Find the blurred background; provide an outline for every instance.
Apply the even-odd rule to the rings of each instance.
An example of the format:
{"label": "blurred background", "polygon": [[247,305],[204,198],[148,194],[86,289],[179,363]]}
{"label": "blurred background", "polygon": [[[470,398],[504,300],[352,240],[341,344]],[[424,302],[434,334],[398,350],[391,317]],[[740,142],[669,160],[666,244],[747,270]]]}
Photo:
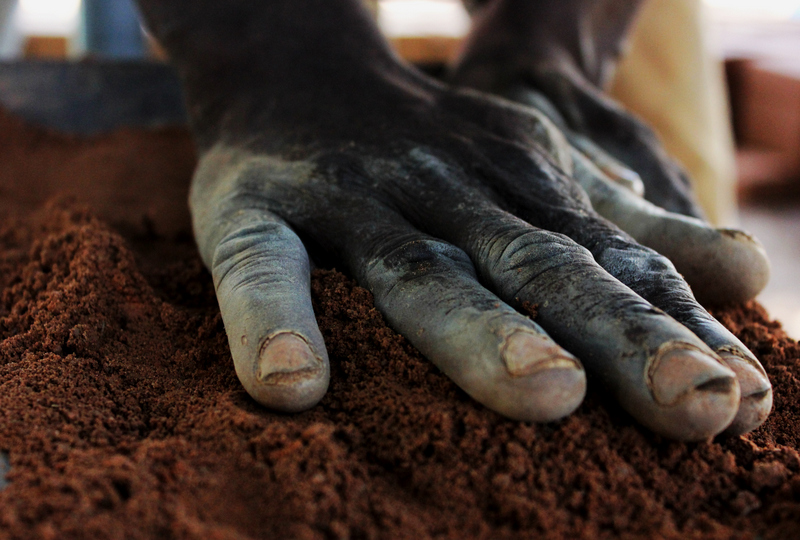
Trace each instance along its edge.
{"label": "blurred background", "polygon": [[[759,299],[792,337],[800,338],[800,186],[800,0],[649,0],[633,33],[631,52],[621,65],[610,92],[656,127],[669,151],[679,159],[697,181],[697,191],[710,219],[718,225],[742,227],[762,240],[773,263],[773,278]],[[120,60],[163,59],[164,55],[142,28],[132,0],[0,0],[0,105],[15,109],[4,89],[2,66],[31,61],[102,59]],[[460,40],[469,30],[469,17],[459,0],[380,0],[376,6],[377,20],[400,54],[410,61],[430,67],[443,66],[457,54]]]}

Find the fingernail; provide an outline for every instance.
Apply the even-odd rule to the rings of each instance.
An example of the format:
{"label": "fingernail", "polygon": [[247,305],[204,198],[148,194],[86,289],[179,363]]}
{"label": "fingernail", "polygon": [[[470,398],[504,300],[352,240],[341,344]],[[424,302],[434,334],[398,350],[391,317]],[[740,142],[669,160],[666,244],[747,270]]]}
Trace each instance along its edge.
{"label": "fingernail", "polygon": [[613,175],[612,178],[618,183],[622,185],[637,195],[642,196],[644,195],[644,186],[643,182],[638,174],[625,168],[618,168],[613,171]]}
{"label": "fingernail", "polygon": [[257,375],[258,381],[268,384],[279,385],[292,385],[304,380],[316,378],[322,370],[322,361],[313,352],[306,341],[294,333],[281,333],[269,339],[263,346],[260,354]]}
{"label": "fingernail", "polygon": [[722,235],[736,241],[747,243],[754,244],[763,249],[763,247],[759,240],[752,235],[743,230],[728,228],[717,228],[716,230]]}
{"label": "fingernail", "polygon": [[771,384],[765,373],[746,359],[736,355],[730,354],[721,354],[721,358],[727,366],[733,370],[740,385],[741,393],[743,398],[756,394],[761,394],[771,389]]}
{"label": "fingernail", "polygon": [[508,336],[502,346],[502,356],[508,371],[514,377],[529,376],[546,369],[582,369],[577,359],[548,338],[528,331],[517,330]]}
{"label": "fingernail", "polygon": [[659,354],[654,360],[649,371],[649,381],[652,394],[657,403],[668,406],[676,404],[685,396],[693,392],[713,394],[727,394],[736,390],[736,380],[734,372],[706,353],[690,348],[681,347],[669,349]]}
{"label": "fingernail", "polygon": [[738,435],[753,431],[765,421],[772,409],[773,399],[771,383],[764,372],[745,358],[730,354],[721,354],[722,359],[735,373],[741,389],[741,402],[735,419],[726,431],[730,434]]}

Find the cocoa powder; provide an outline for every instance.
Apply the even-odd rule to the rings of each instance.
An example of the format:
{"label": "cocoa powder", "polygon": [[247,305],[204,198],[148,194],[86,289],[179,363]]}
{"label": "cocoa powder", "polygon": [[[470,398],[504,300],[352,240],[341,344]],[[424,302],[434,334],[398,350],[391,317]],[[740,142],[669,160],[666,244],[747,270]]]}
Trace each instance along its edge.
{"label": "cocoa powder", "polygon": [[7,486],[0,491],[0,538],[209,538],[232,539],[265,538],[571,538],[793,538],[800,523],[800,349],[755,302],[715,311],[715,315],[761,358],[775,387],[775,409],[766,424],[751,434],[689,445],[664,440],[639,427],[592,386],[585,403],[569,419],[543,426],[508,421],[476,404],[386,325],[368,293],[336,270],[316,270],[311,281],[314,306],[331,358],[331,388],[319,406],[296,416],[265,411],[249,398],[236,379],[210,279],[191,242],[184,199],[193,160],[189,137],[183,130],[125,131],[93,139],[77,139],[29,127],[0,113],[0,454],[8,456]]}

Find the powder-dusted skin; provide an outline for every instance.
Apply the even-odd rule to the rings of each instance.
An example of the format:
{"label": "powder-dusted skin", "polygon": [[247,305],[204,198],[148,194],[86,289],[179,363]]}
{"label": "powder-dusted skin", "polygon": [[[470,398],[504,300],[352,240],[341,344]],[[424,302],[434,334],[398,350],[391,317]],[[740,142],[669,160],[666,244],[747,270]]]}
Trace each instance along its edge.
{"label": "powder-dusted skin", "polygon": [[[18,213],[6,195],[26,181],[24,162],[35,154],[37,170],[68,192],[73,175],[80,174],[87,189],[110,189],[135,167],[148,170],[152,208],[183,207],[184,200],[163,199],[184,188],[191,172],[160,165],[188,152],[185,132],[129,132],[91,140],[77,140],[34,130],[0,115],[0,212],[0,438],[0,460],[8,456],[7,487],[0,492],[0,538],[223,538],[415,538],[793,538],[800,524],[800,349],[755,302],[714,312],[763,361],[775,389],[775,408],[767,423],[750,435],[698,444],[675,443],[654,437],[600,395],[594,384],[579,411],[558,424],[534,425],[505,420],[471,400],[390,328],[373,306],[370,294],[337,271],[317,270],[312,277],[314,308],[331,357],[331,387],[319,406],[295,416],[269,413],[251,400],[237,382],[211,282],[186,232],[177,235],[157,217],[115,229],[107,223],[129,215],[151,215],[134,200],[116,215],[107,208],[88,209],[80,201],[94,202],[83,190],[77,200],[28,201]],[[67,174],[59,162],[73,160]],[[47,198],[52,190],[43,188],[37,197]]]}

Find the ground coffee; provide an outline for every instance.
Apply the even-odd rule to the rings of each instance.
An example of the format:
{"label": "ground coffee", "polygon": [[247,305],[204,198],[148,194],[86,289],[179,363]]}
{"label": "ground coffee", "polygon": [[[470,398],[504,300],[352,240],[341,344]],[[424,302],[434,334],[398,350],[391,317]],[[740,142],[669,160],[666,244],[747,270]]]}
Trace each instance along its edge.
{"label": "ground coffee", "polygon": [[715,314],[761,358],[775,387],[775,409],[767,423],[752,434],[695,444],[676,443],[651,435],[593,389],[577,413],[557,424],[532,425],[508,421],[476,404],[384,323],[369,293],[335,270],[317,270],[313,277],[313,304],[331,356],[331,389],[318,407],[293,417],[264,411],[238,385],[209,276],[198,257],[188,231],[185,192],[194,158],[187,133],[181,130],[124,131],[96,139],[77,139],[28,127],[0,113],[0,489],[0,538],[215,538],[219,539],[338,538],[793,538],[800,525],[800,349],[756,303],[716,310]]}

